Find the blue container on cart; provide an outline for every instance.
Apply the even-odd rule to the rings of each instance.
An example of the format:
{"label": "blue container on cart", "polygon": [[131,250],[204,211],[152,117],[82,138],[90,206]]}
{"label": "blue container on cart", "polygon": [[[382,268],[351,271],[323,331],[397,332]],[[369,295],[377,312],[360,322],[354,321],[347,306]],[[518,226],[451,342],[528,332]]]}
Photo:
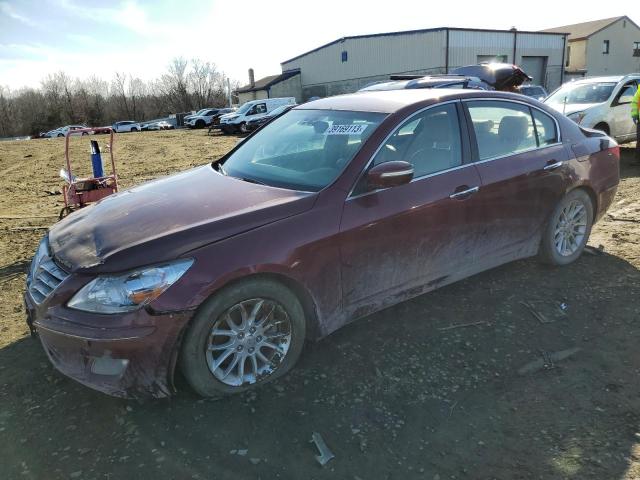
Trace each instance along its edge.
{"label": "blue container on cart", "polygon": [[102,160],[99,146],[97,140],[91,140],[91,157],[93,173],[93,178],[99,178],[104,177],[104,173]]}

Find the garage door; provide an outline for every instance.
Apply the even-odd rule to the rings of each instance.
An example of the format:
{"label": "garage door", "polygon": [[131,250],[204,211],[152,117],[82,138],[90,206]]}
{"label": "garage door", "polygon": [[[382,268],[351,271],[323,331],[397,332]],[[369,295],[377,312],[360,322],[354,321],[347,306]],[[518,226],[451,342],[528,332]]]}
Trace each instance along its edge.
{"label": "garage door", "polygon": [[546,69],[547,57],[543,56],[523,56],[521,65],[520,66],[529,76],[533,77],[532,83],[545,86],[546,80]]}

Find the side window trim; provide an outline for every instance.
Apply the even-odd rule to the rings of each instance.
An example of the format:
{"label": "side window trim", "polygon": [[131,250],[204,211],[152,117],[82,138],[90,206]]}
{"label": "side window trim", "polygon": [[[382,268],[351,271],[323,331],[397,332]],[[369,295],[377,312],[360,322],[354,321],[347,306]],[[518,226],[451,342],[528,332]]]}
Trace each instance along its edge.
{"label": "side window trim", "polygon": [[[461,101],[465,112],[465,118],[468,125],[472,126],[472,122],[468,106],[468,102],[485,101],[491,101],[518,104],[529,108],[532,113],[535,110],[545,115],[553,120],[555,126],[556,136],[556,141],[552,144],[531,148],[520,152],[497,156],[481,160],[479,157],[479,152],[475,130],[471,127],[469,129],[469,137],[472,141],[471,146],[473,163],[483,163],[529,152],[531,151],[544,149],[562,144],[561,132],[559,124],[556,118],[546,112],[542,109],[528,103],[516,100],[497,98],[479,97],[481,98],[466,98]],[[532,114],[531,117],[535,127],[535,121]],[[538,144],[538,139],[536,134],[536,144]]]}
{"label": "side window trim", "polygon": [[439,103],[433,104],[415,111],[410,115],[401,119],[391,128],[390,132],[380,143],[369,159],[357,178],[350,190],[345,201],[358,198],[388,189],[378,189],[356,194],[354,192],[363,178],[371,167],[376,156],[384,146],[400,127],[409,121],[414,117],[419,115],[430,109],[449,104],[455,104],[458,120],[458,124],[463,156],[461,165],[437,172],[414,178],[411,182],[443,174],[452,171],[471,166],[474,161],[465,161],[465,154],[471,151],[472,148],[469,142],[469,130],[465,122],[463,126],[463,117],[460,110],[464,110],[460,98]]}

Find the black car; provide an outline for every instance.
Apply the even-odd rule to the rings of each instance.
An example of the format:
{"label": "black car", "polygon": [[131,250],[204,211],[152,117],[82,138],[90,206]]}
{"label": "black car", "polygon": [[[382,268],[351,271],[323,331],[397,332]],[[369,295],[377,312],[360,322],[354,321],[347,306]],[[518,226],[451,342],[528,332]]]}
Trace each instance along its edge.
{"label": "black car", "polygon": [[532,79],[525,72],[516,65],[500,63],[484,63],[480,64],[462,67],[452,70],[450,74],[443,74],[423,76],[419,75],[391,75],[390,81],[372,84],[360,90],[362,91],[428,88],[456,88],[506,91],[513,91],[526,81]]}
{"label": "black car", "polygon": [[268,123],[275,118],[287,112],[292,108],[296,106],[295,104],[288,104],[276,108],[269,113],[261,117],[250,120],[246,123],[247,130],[250,132],[255,130]]}

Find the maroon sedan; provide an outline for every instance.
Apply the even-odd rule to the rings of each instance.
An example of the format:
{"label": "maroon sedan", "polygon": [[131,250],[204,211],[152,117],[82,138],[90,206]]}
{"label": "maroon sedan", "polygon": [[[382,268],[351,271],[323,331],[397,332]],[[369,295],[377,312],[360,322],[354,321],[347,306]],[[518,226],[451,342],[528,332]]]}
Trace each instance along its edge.
{"label": "maroon sedan", "polygon": [[279,377],[295,365],[306,339],[319,339],[355,319],[498,265],[536,255],[552,265],[568,265],[582,253],[593,225],[611,205],[619,180],[619,147],[601,132],[586,130],[535,100],[514,94],[468,90],[401,90],[359,93],[319,100],[296,107],[256,132],[217,162],[123,191],[75,213],[54,226],[41,243],[31,266],[25,297],[29,323],[56,369],[86,385],[115,396],[167,396],[174,391],[172,380],[177,367],[199,394],[236,393]]}

